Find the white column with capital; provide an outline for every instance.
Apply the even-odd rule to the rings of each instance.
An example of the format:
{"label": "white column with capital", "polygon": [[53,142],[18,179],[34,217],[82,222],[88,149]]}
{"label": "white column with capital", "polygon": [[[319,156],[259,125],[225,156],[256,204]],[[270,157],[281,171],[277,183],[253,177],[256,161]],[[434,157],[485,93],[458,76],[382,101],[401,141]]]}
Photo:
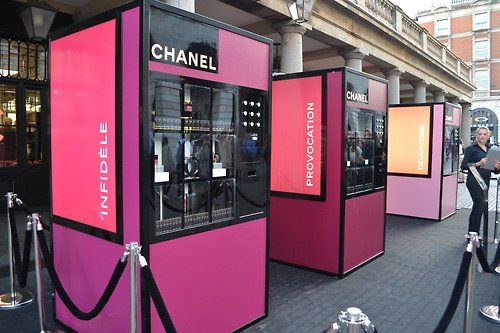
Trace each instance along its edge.
{"label": "white column with capital", "polygon": [[195,11],[195,0],[159,0],[159,1],[178,8],[194,13]]}
{"label": "white column with capital", "polygon": [[446,100],[445,96],[445,92],[442,90],[436,90],[438,91],[433,91],[432,93],[434,97],[434,102],[445,102]]}
{"label": "white column with capital", "polygon": [[471,141],[471,118],[470,111],[471,103],[463,102],[464,103],[460,103],[460,104],[462,108],[462,112],[460,130],[460,136],[462,140],[464,147],[466,147],[470,145]]}
{"label": "white column with capital", "polygon": [[359,71],[362,71],[362,61],[363,59],[367,54],[363,52],[358,48],[354,48],[350,49],[347,49],[341,52],[341,56],[344,58],[345,62],[345,66],[348,67],[355,69]]}
{"label": "white column with capital", "polygon": [[389,105],[394,104],[400,104],[400,79],[402,72],[396,68],[390,68],[392,69],[384,70],[383,72],[385,76],[388,81],[388,103]]}
{"label": "white column with capital", "polygon": [[426,103],[426,89],[428,85],[428,83],[422,80],[421,81],[417,81],[411,82],[412,87],[413,85],[414,91],[414,103]]}
{"label": "white column with capital", "polygon": [[281,56],[280,71],[285,74],[299,72],[303,72],[303,50],[302,48],[303,36],[306,31],[306,28],[291,20],[289,21],[281,22],[273,26],[275,29],[281,36]]}

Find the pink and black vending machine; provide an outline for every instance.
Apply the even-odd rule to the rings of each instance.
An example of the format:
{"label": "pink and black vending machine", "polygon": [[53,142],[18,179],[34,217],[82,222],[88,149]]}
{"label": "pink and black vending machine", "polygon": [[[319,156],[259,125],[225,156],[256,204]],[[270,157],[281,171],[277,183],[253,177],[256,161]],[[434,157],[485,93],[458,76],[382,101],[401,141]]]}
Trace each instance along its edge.
{"label": "pink and black vending machine", "polygon": [[[245,327],[267,315],[267,227],[269,196],[269,138],[271,41],[240,29],[154,1],[133,2],[55,33],[50,39],[52,212],[54,265],[69,295],[82,310],[89,311],[97,302],[111,276],[114,266],[129,242],[139,242],[178,332],[231,332]],[[90,321],[75,319],[56,294],[54,318],[64,326],[79,332],[125,332],[129,330],[129,277],[128,266],[110,301],[98,317]],[[163,327],[150,296],[142,283],[139,301],[141,320],[139,329],[145,332],[164,332]]]}
{"label": "pink and black vending machine", "polygon": [[390,105],[388,113],[388,168],[387,191],[387,213],[398,215],[422,218],[440,221],[456,213],[459,160],[459,130],[461,118],[461,109],[457,104],[439,103],[404,105]]}
{"label": "pink and black vending machine", "polygon": [[349,68],[341,68],[311,72],[276,76],[273,81],[272,116],[271,193],[270,244],[270,257],[277,261],[320,271],[333,276],[342,277],[384,253],[386,163],[386,139],[387,81]]}

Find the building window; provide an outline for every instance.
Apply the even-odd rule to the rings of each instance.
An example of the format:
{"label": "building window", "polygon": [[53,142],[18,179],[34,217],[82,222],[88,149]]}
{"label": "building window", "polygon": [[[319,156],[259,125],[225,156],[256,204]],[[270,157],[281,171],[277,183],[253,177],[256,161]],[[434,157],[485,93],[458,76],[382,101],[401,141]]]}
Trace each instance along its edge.
{"label": "building window", "polygon": [[478,30],[487,29],[489,28],[489,12],[482,12],[478,13],[475,13],[474,16],[474,30]]}
{"label": "building window", "polygon": [[476,40],[474,43],[474,60],[479,60],[488,59],[489,57],[489,40]]}
{"label": "building window", "polygon": [[27,164],[42,164],[42,146],[43,142],[42,137],[42,114],[41,93],[41,89],[26,89],[26,99],[25,103],[26,111],[26,148]]}
{"label": "building window", "polygon": [[35,81],[47,81],[47,51],[46,46],[34,43],[12,40],[5,38],[0,38],[0,78],[5,77]]}
{"label": "building window", "polygon": [[17,130],[16,107],[16,86],[14,85],[0,83],[0,168],[4,167],[17,166]]}
{"label": "building window", "polygon": [[435,36],[442,36],[449,35],[450,33],[450,22],[449,18],[445,18],[447,19],[440,19],[436,20],[435,31]]}
{"label": "building window", "polygon": [[490,89],[490,74],[488,69],[479,69],[475,71],[475,83],[477,90],[486,91]]}

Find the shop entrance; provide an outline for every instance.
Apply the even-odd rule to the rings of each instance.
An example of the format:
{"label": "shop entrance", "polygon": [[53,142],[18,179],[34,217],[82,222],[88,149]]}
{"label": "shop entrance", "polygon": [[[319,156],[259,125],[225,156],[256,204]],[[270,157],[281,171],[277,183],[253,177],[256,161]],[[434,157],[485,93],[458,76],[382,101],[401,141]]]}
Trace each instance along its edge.
{"label": "shop entrance", "polygon": [[15,82],[15,80],[8,80],[0,82],[0,195],[10,191],[16,192],[29,206],[47,205],[49,197],[48,149],[47,122],[47,86],[40,84],[31,84],[23,82]]}

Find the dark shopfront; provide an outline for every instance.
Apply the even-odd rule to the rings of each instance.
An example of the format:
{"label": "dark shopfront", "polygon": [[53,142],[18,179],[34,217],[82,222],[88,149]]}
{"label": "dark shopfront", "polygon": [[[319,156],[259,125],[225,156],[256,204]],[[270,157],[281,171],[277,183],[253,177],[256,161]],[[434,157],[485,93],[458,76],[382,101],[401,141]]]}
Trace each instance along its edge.
{"label": "dark shopfront", "polygon": [[[49,159],[48,114],[49,110],[47,41],[34,42],[29,40],[20,17],[21,4],[15,1],[3,1],[0,5],[0,200],[4,200],[2,195],[8,191],[16,192],[29,206],[48,205],[49,201]],[[71,23],[71,15],[57,13],[52,30],[58,29]],[[4,206],[0,205],[2,211]]]}

